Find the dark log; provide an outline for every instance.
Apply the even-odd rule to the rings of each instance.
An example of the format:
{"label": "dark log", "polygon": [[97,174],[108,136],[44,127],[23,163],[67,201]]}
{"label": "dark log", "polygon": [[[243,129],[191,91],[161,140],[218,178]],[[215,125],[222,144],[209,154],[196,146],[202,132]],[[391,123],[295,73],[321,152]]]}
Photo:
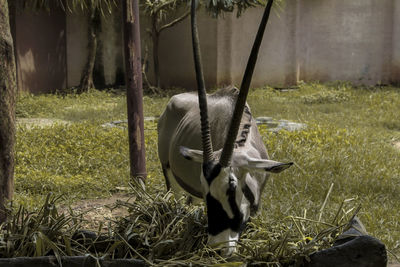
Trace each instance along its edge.
{"label": "dark log", "polygon": [[352,267],[356,266],[359,267],[383,267],[387,266],[387,255],[385,245],[377,239],[368,235],[358,236],[347,242],[315,253],[310,255],[310,262],[304,265],[308,267]]}
{"label": "dark log", "polygon": [[144,131],[143,108],[142,76],[141,67],[141,53],[140,38],[139,15],[139,7],[138,0],[123,0],[123,15],[124,37],[124,48],[126,75],[127,98],[128,120],[129,149],[130,155],[130,170],[132,178],[137,178],[143,181],[146,177],[145,148]]}
{"label": "dark log", "polygon": [[5,209],[7,200],[11,200],[13,193],[13,183],[15,158],[14,154],[15,138],[15,115],[16,87],[16,71],[13,45],[13,41],[10,30],[8,5],[7,0],[0,0],[0,223],[5,221],[7,214]]}
{"label": "dark log", "polygon": [[354,217],[347,226],[347,230],[342,233],[332,247],[321,251],[316,252],[310,255],[310,261],[305,263],[304,266],[309,267],[351,267],[355,266],[360,267],[382,267],[387,266],[387,254],[385,246],[381,241],[367,234],[367,232],[364,226],[358,217]]}
{"label": "dark log", "polygon": [[[143,261],[135,259],[113,259],[115,260],[98,259],[98,260],[90,256],[73,256],[69,257],[61,257],[61,262],[63,267],[96,267],[100,266],[105,267],[138,267],[147,266]],[[45,256],[43,257],[28,257],[8,258],[0,259],[0,266],[15,267],[56,267],[60,266],[55,256]]]}
{"label": "dark log", "polygon": [[88,230],[79,230],[72,236],[72,240],[80,244],[84,247],[87,248],[88,251],[92,253],[106,253],[109,248],[115,243],[115,239],[110,237],[110,236],[103,234],[99,235],[96,233],[92,231]]}
{"label": "dark log", "polygon": [[157,29],[157,15],[152,16],[152,32],[151,37],[152,35],[153,51],[153,65],[154,69],[155,85],[157,88],[161,88],[160,76],[159,65],[159,52],[158,54],[159,48],[159,37],[160,33]]}

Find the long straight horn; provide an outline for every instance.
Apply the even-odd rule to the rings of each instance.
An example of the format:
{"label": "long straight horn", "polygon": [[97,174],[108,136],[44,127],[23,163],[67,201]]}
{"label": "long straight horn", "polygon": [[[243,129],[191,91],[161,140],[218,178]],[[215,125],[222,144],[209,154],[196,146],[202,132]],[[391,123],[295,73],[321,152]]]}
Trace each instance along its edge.
{"label": "long straight horn", "polygon": [[221,156],[220,160],[220,164],[225,167],[229,166],[230,161],[233,153],[234,145],[239,128],[247,97],[253,73],[257,59],[258,55],[259,48],[261,44],[263,37],[264,32],[268,21],[271,9],[273,4],[273,0],[269,0],[266,6],[251,52],[248,61],[243,79],[241,85],[239,94],[236,103],[231,123],[227,137]]}
{"label": "long straight horn", "polygon": [[205,163],[209,162],[213,160],[213,152],[210,132],[210,128],[208,120],[207,102],[205,84],[203,75],[203,71],[201,61],[201,55],[197,28],[196,9],[196,0],[192,0],[191,5],[191,25],[192,35],[193,51],[197,84],[198,90],[198,96],[200,112],[201,122],[202,143],[203,149],[203,162]]}

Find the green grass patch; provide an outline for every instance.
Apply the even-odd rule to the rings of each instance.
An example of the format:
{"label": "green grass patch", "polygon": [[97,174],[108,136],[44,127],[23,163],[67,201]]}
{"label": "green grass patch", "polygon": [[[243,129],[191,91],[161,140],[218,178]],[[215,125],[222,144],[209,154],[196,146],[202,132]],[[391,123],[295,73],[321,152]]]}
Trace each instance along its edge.
{"label": "green grass patch", "polygon": [[[254,116],[265,116],[305,123],[309,126],[304,130],[292,132],[284,131],[270,132],[263,125],[259,128],[270,155],[275,160],[296,162],[293,167],[278,175],[272,175],[263,194],[263,205],[259,216],[254,219],[254,229],[258,229],[256,234],[246,233],[244,239],[265,241],[249,247],[261,250],[274,245],[289,231],[291,236],[297,229],[291,218],[305,217],[311,220],[318,220],[321,215],[325,222],[331,223],[340,209],[344,220],[350,216],[355,206],[361,204],[360,217],[370,234],[382,240],[393,253],[400,255],[400,216],[397,212],[400,208],[400,152],[392,146],[393,142],[400,141],[400,127],[398,117],[400,113],[400,89],[392,87],[355,87],[347,83],[316,84],[300,84],[297,90],[281,91],[270,88],[260,88],[252,90],[248,100]],[[32,207],[38,207],[49,191],[65,195],[70,202],[86,198],[103,197],[111,194],[120,186],[128,186],[129,172],[127,133],[126,128],[107,128],[100,126],[105,122],[126,119],[126,101],[123,93],[112,91],[95,92],[79,95],[22,95],[18,100],[17,113],[18,118],[49,118],[67,121],[71,124],[39,128],[19,127],[17,132],[16,197],[17,202]],[[147,184],[148,193],[153,197],[158,193],[165,191],[164,181],[158,160],[156,122],[145,122],[148,179]],[[159,116],[170,97],[144,96],[145,116]],[[318,225],[304,227],[304,235],[314,238],[322,226]],[[289,244],[293,249],[288,255],[299,255],[301,233],[297,232],[297,247]],[[321,206],[332,183],[333,185],[327,207],[321,212]],[[251,250],[243,248],[242,252],[247,255],[253,255]],[[341,206],[345,199],[355,199],[347,203],[345,208]]]}
{"label": "green grass patch", "polygon": [[[18,98],[16,110],[17,117],[22,118],[46,118],[57,119],[74,122],[105,122],[124,119],[126,118],[126,100],[124,92],[117,90],[111,90],[99,91],[95,90],[87,93],[79,94],[72,93],[70,94],[47,94],[35,95],[26,93],[22,93]],[[156,95],[148,96],[144,96],[144,116],[159,116],[163,110],[168,101],[169,97],[155,96]],[[178,89],[169,93],[168,96],[174,92],[180,92]]]}
{"label": "green grass patch", "polygon": [[50,192],[68,195],[68,199],[72,200],[105,196],[116,186],[126,186],[128,182],[126,178],[129,174],[127,152],[127,137],[125,131],[118,128],[102,128],[98,124],[82,123],[77,123],[66,126],[62,125],[55,125],[50,127],[29,129],[21,127],[17,132],[16,175],[15,179],[17,196],[23,202],[29,201],[29,196],[45,196]]}
{"label": "green grass patch", "polygon": [[[17,202],[33,207],[42,201],[50,191],[59,195],[65,195],[70,203],[79,199],[106,197],[115,192],[117,187],[127,187],[129,182],[129,165],[127,129],[118,127],[110,128],[94,123],[75,123],[68,125],[56,125],[42,128],[36,127],[32,128],[20,127],[17,131],[16,158],[15,181]],[[161,173],[157,159],[157,139],[156,124],[152,122],[145,122],[146,131],[147,165],[149,181],[152,189],[156,191],[164,188],[161,179]]]}

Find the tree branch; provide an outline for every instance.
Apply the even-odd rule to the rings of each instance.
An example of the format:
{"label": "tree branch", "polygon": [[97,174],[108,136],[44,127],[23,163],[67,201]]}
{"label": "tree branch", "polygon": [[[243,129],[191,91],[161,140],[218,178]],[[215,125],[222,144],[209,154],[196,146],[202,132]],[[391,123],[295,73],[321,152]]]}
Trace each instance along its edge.
{"label": "tree branch", "polygon": [[159,33],[163,30],[173,26],[178,23],[185,19],[190,13],[190,10],[187,11],[181,16],[174,20],[169,23],[162,26],[158,29],[158,33]]}
{"label": "tree branch", "polygon": [[162,4],[155,9],[153,13],[156,14],[162,9],[166,6],[168,6],[168,5],[173,3],[177,0],[172,0],[168,1]]}

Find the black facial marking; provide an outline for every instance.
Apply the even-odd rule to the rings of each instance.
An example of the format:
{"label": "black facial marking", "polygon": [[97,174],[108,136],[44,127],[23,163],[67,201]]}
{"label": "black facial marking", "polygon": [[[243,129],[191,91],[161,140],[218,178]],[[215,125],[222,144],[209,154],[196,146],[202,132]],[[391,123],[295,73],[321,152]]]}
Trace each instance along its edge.
{"label": "black facial marking", "polygon": [[203,172],[204,176],[208,183],[210,185],[213,180],[218,176],[221,171],[222,167],[219,163],[209,162],[207,163],[203,163]]}
{"label": "black facial marking", "polygon": [[242,225],[243,219],[243,215],[238,207],[235,198],[236,200],[236,187],[233,191],[231,187],[229,187],[226,194],[227,194],[228,198],[228,202],[230,206],[234,216],[233,220],[231,220],[231,223],[230,228],[235,231],[237,232],[241,232],[243,229]]}
{"label": "black facial marking", "polygon": [[[240,233],[242,229],[243,229],[245,225],[242,221],[243,221],[243,217],[235,202],[232,209],[234,214],[234,218],[230,219],[219,201],[210,195],[212,194],[207,194],[206,199],[207,205],[208,227],[208,232],[212,235],[216,235],[227,229],[230,229],[236,232]],[[232,200],[229,196],[229,202],[232,207]]]}
{"label": "black facial marking", "polygon": [[250,211],[251,215],[254,215],[258,210],[258,204],[254,204],[255,200],[254,194],[253,193],[250,189],[247,184],[242,188],[242,191],[246,199],[249,201],[250,205]]}
{"label": "black facial marking", "polygon": [[193,160],[192,157],[191,157],[186,154],[182,156],[184,157],[184,158],[191,161]]}
{"label": "black facial marking", "polygon": [[278,173],[288,168],[293,165],[293,162],[288,162],[290,163],[282,163],[276,166],[271,167],[269,168],[265,168],[265,172],[266,171],[274,173]]}
{"label": "black facial marking", "polygon": [[249,201],[251,205],[253,205],[255,201],[255,199],[254,195],[246,183],[245,185],[242,189],[242,191],[247,200]]}

